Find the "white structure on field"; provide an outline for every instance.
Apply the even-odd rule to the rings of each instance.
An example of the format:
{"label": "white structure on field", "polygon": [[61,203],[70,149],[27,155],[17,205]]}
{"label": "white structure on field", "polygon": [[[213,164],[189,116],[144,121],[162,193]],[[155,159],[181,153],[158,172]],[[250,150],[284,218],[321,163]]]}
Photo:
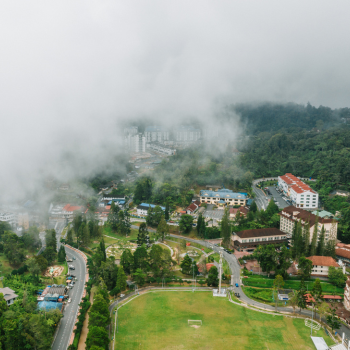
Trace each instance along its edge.
{"label": "white structure on field", "polygon": [[285,195],[291,199],[293,205],[298,208],[313,209],[318,208],[318,193],[294,175],[290,173],[286,173],[285,175],[278,177],[278,185]]}
{"label": "white structure on field", "polygon": [[213,296],[226,297],[227,295],[226,289],[225,288],[221,288],[222,272],[222,256],[223,254],[221,250],[220,252],[219,269],[219,289],[213,289]]}

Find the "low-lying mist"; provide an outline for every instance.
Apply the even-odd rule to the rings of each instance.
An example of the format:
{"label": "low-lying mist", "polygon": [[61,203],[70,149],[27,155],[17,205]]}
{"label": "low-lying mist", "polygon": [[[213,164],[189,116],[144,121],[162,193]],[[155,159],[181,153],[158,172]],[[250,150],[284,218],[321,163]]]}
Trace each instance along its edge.
{"label": "low-lying mist", "polygon": [[260,2],[196,1],[151,1],[146,3],[138,1],[72,1],[57,2],[31,1],[4,2],[0,15],[0,35],[2,46],[0,70],[0,145],[1,153],[0,186],[0,202],[16,201],[36,192],[48,176],[62,182],[88,178],[102,172],[125,171],[125,154],[122,129],[127,125],[138,123],[164,125],[168,127],[194,123],[202,129],[213,130],[212,142],[206,145],[208,151],[215,153],[224,151],[242,132],[238,116],[227,113],[226,104],[251,101],[271,101],[321,104],[340,108],[348,103],[350,72],[347,68],[350,57],[350,50],[343,39],[349,28],[347,17],[350,7],[349,2],[341,2],[337,7],[325,2],[296,3],[291,1],[281,3],[273,1]]}

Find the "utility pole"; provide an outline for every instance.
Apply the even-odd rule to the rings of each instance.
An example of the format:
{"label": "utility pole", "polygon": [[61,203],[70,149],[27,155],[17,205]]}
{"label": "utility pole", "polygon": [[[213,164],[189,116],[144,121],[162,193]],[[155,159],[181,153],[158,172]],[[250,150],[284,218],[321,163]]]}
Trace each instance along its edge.
{"label": "utility pole", "polygon": [[220,252],[219,268],[219,294],[220,295],[221,293],[221,286],[222,270],[222,256],[223,254],[221,250]]}

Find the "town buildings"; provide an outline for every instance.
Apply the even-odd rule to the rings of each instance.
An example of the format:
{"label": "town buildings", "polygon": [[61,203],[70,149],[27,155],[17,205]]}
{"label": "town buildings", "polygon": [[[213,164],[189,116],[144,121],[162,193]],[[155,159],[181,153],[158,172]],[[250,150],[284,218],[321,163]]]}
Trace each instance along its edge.
{"label": "town buildings", "polygon": [[198,209],[200,205],[200,202],[198,201],[193,201],[186,209],[186,213],[188,214],[192,214],[196,212]]}
{"label": "town buildings", "polygon": [[[154,208],[158,205],[156,205],[145,203],[141,203],[137,208],[137,215],[143,216],[147,216],[149,208]],[[165,211],[165,207],[159,206],[163,211]]]}
{"label": "town buildings", "polygon": [[246,207],[242,206],[238,208],[230,208],[230,215],[229,213],[230,219],[235,219],[238,212],[245,217],[246,217],[249,211],[250,210]]}
{"label": "town buildings", "polygon": [[87,211],[88,210],[81,206],[74,206],[70,204],[62,205],[55,205],[51,204],[49,210],[50,219],[53,220],[63,221],[64,220],[69,222],[73,220],[73,216],[75,211],[78,211],[82,213],[86,213]]}
{"label": "town buildings", "polygon": [[147,143],[152,142],[159,142],[161,143],[169,140],[169,131],[165,128],[161,126],[150,126],[145,128],[145,135],[146,141]]}
{"label": "town buildings", "polygon": [[337,259],[342,261],[342,263],[346,266],[350,266],[350,245],[341,243],[338,243],[335,250],[336,256]]}
{"label": "town buildings", "polygon": [[299,208],[314,209],[318,207],[318,193],[312,189],[306,184],[298,178],[290,173],[286,173],[285,175],[278,177],[278,184],[279,188],[283,191],[284,195],[288,196],[292,202],[293,205]]}
{"label": "town buildings", "polygon": [[177,128],[176,128],[174,132],[175,136],[175,141],[178,142],[192,143],[197,141],[200,139],[201,135],[201,131],[191,126],[181,126]]}
{"label": "town buildings", "polygon": [[225,189],[221,189],[216,191],[205,190],[201,190],[199,195],[200,197],[200,202],[203,203],[218,205],[222,204],[227,205],[236,205],[245,206],[247,201],[247,195],[242,193],[236,193],[231,190]]}
{"label": "town buildings", "polygon": [[0,221],[6,222],[12,226],[13,226],[17,223],[16,216],[14,213],[10,212],[0,212]]}
{"label": "town buildings", "polygon": [[313,265],[311,273],[311,276],[327,277],[329,268],[331,266],[338,268],[340,267],[336,261],[331,257],[327,256],[312,256],[305,258],[311,260]]}
{"label": "town buildings", "polygon": [[270,244],[280,245],[287,242],[287,238],[284,232],[276,228],[266,228],[262,229],[257,229],[245,230],[231,234],[231,247],[241,252],[251,252],[255,250],[259,245]]}
{"label": "town buildings", "polygon": [[147,143],[147,148],[159,153],[170,156],[176,154],[176,149],[169,146],[166,146],[162,144],[155,142],[156,143],[151,142],[153,143]]}
{"label": "town buildings", "polygon": [[13,304],[17,297],[18,297],[13,290],[7,287],[3,288],[0,288],[0,294],[1,292],[4,296],[5,302],[6,300],[7,305],[9,305]]}
{"label": "town buildings", "polygon": [[135,135],[130,134],[125,137],[125,141],[126,147],[131,153],[145,153],[146,151],[146,137],[144,136],[140,133],[136,134],[133,134]]}
{"label": "town buildings", "polygon": [[[292,206],[288,206],[279,213],[280,217],[280,230],[286,233],[289,239],[292,237],[293,229],[296,223],[300,221],[302,227],[303,233],[305,230],[307,225],[309,225],[310,231],[310,243],[311,243],[314,230],[317,220],[317,216],[306,210]],[[325,241],[332,240],[336,241],[337,233],[337,221],[333,219],[329,219],[318,217],[318,238],[321,232],[322,226],[324,226],[325,232]]]}

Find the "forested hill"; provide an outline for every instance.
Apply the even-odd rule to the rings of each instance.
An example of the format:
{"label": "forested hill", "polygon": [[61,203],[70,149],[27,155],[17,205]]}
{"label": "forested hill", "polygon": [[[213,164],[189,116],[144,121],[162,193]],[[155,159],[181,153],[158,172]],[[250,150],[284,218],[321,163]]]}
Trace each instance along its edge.
{"label": "forested hill", "polygon": [[342,123],[342,118],[350,118],[350,108],[345,108],[332,110],[331,108],[322,106],[317,108],[308,104],[306,106],[293,103],[284,104],[264,103],[262,104],[239,104],[228,107],[233,111],[240,116],[242,124],[247,135],[254,135],[263,132],[276,132],[282,130],[286,132],[295,131],[302,129],[310,130],[314,128],[321,130],[336,126]]}
{"label": "forested hill", "polygon": [[289,172],[299,176],[316,177],[319,179],[330,180],[336,184],[349,182],[350,176],[350,127],[346,125],[335,128],[318,132],[301,131],[297,132],[261,133],[254,137],[250,137],[248,142],[240,148],[241,153],[240,160],[241,167],[254,173],[254,177],[271,176],[275,176]]}

